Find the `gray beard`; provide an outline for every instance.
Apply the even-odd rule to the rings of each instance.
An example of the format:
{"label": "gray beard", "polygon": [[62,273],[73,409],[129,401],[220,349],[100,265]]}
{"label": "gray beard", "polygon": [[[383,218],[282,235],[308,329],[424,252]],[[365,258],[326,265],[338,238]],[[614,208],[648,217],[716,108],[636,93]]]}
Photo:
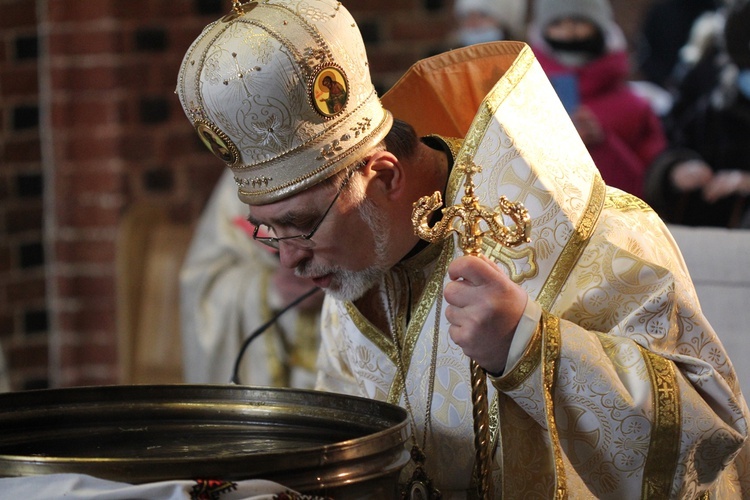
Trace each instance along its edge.
{"label": "gray beard", "polygon": [[333,266],[312,265],[308,262],[297,267],[296,274],[303,277],[332,274],[331,284],[325,290],[326,294],[342,301],[354,301],[360,298],[369,290],[379,282],[390,267],[386,261],[388,243],[385,230],[387,226],[386,220],[369,199],[363,199],[358,207],[361,217],[373,235],[375,262],[372,266],[359,271],[346,270]]}

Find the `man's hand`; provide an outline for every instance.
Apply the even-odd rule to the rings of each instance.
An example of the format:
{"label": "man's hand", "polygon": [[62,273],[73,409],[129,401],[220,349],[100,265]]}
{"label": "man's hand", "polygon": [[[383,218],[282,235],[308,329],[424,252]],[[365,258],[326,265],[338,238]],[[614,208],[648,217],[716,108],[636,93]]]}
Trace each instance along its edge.
{"label": "man's hand", "polygon": [[497,265],[485,257],[463,256],[453,261],[447,269],[451,282],[446,285],[444,292],[445,299],[448,304],[445,315],[450,324],[449,331],[452,340],[471,358],[489,373],[498,373],[504,370],[513,335],[525,309],[528,298],[527,293],[519,286],[511,281]]}

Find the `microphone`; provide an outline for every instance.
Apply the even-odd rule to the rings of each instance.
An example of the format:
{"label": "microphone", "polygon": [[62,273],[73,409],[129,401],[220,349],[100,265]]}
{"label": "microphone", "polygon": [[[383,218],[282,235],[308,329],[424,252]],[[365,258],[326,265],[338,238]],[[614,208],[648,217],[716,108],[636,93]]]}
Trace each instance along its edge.
{"label": "microphone", "polygon": [[288,304],[267,321],[250,334],[244,341],[235,360],[230,383],[240,385],[239,372],[239,367],[244,354],[252,341],[261,334],[263,333],[279,319],[283,314],[320,290],[318,287],[314,287],[309,290]]}

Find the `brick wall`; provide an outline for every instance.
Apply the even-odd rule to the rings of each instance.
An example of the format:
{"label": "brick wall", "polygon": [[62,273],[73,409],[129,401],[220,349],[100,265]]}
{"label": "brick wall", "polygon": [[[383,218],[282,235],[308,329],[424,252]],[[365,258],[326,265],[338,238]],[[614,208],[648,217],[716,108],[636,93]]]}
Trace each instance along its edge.
{"label": "brick wall", "polygon": [[1,0],[0,5],[0,202],[0,306],[0,342],[8,359],[11,363],[14,388],[30,388],[44,386],[47,382],[49,311],[47,306],[44,269],[46,262],[43,244],[43,172],[41,159],[37,63],[39,50],[35,3]]}
{"label": "brick wall", "polygon": [[[0,247],[0,344],[9,360],[13,389],[118,383],[115,264],[118,227],[127,208],[146,200],[165,207],[175,221],[195,221],[222,169],[198,141],[184,117],[173,92],[181,56],[203,27],[229,10],[230,0],[0,0]],[[451,0],[352,0],[346,3],[364,32],[376,86],[383,93],[411,63],[442,49],[444,37],[452,27]],[[626,3],[622,0],[613,3],[626,32],[633,30],[645,0]]]}

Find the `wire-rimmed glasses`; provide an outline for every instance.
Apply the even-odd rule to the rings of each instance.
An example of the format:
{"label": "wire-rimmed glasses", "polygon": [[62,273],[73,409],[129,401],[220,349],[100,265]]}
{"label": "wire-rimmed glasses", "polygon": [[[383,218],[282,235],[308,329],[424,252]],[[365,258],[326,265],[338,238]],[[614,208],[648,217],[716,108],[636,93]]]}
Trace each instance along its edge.
{"label": "wire-rimmed glasses", "polygon": [[253,239],[267,246],[278,250],[281,241],[297,240],[294,242],[303,248],[311,248],[315,244],[311,239],[319,228],[326,217],[334,205],[356,170],[357,170],[367,162],[362,162],[350,169],[335,196],[325,211],[308,233],[289,236],[277,236],[275,231],[272,227],[265,224],[260,224],[256,225],[253,231]]}

